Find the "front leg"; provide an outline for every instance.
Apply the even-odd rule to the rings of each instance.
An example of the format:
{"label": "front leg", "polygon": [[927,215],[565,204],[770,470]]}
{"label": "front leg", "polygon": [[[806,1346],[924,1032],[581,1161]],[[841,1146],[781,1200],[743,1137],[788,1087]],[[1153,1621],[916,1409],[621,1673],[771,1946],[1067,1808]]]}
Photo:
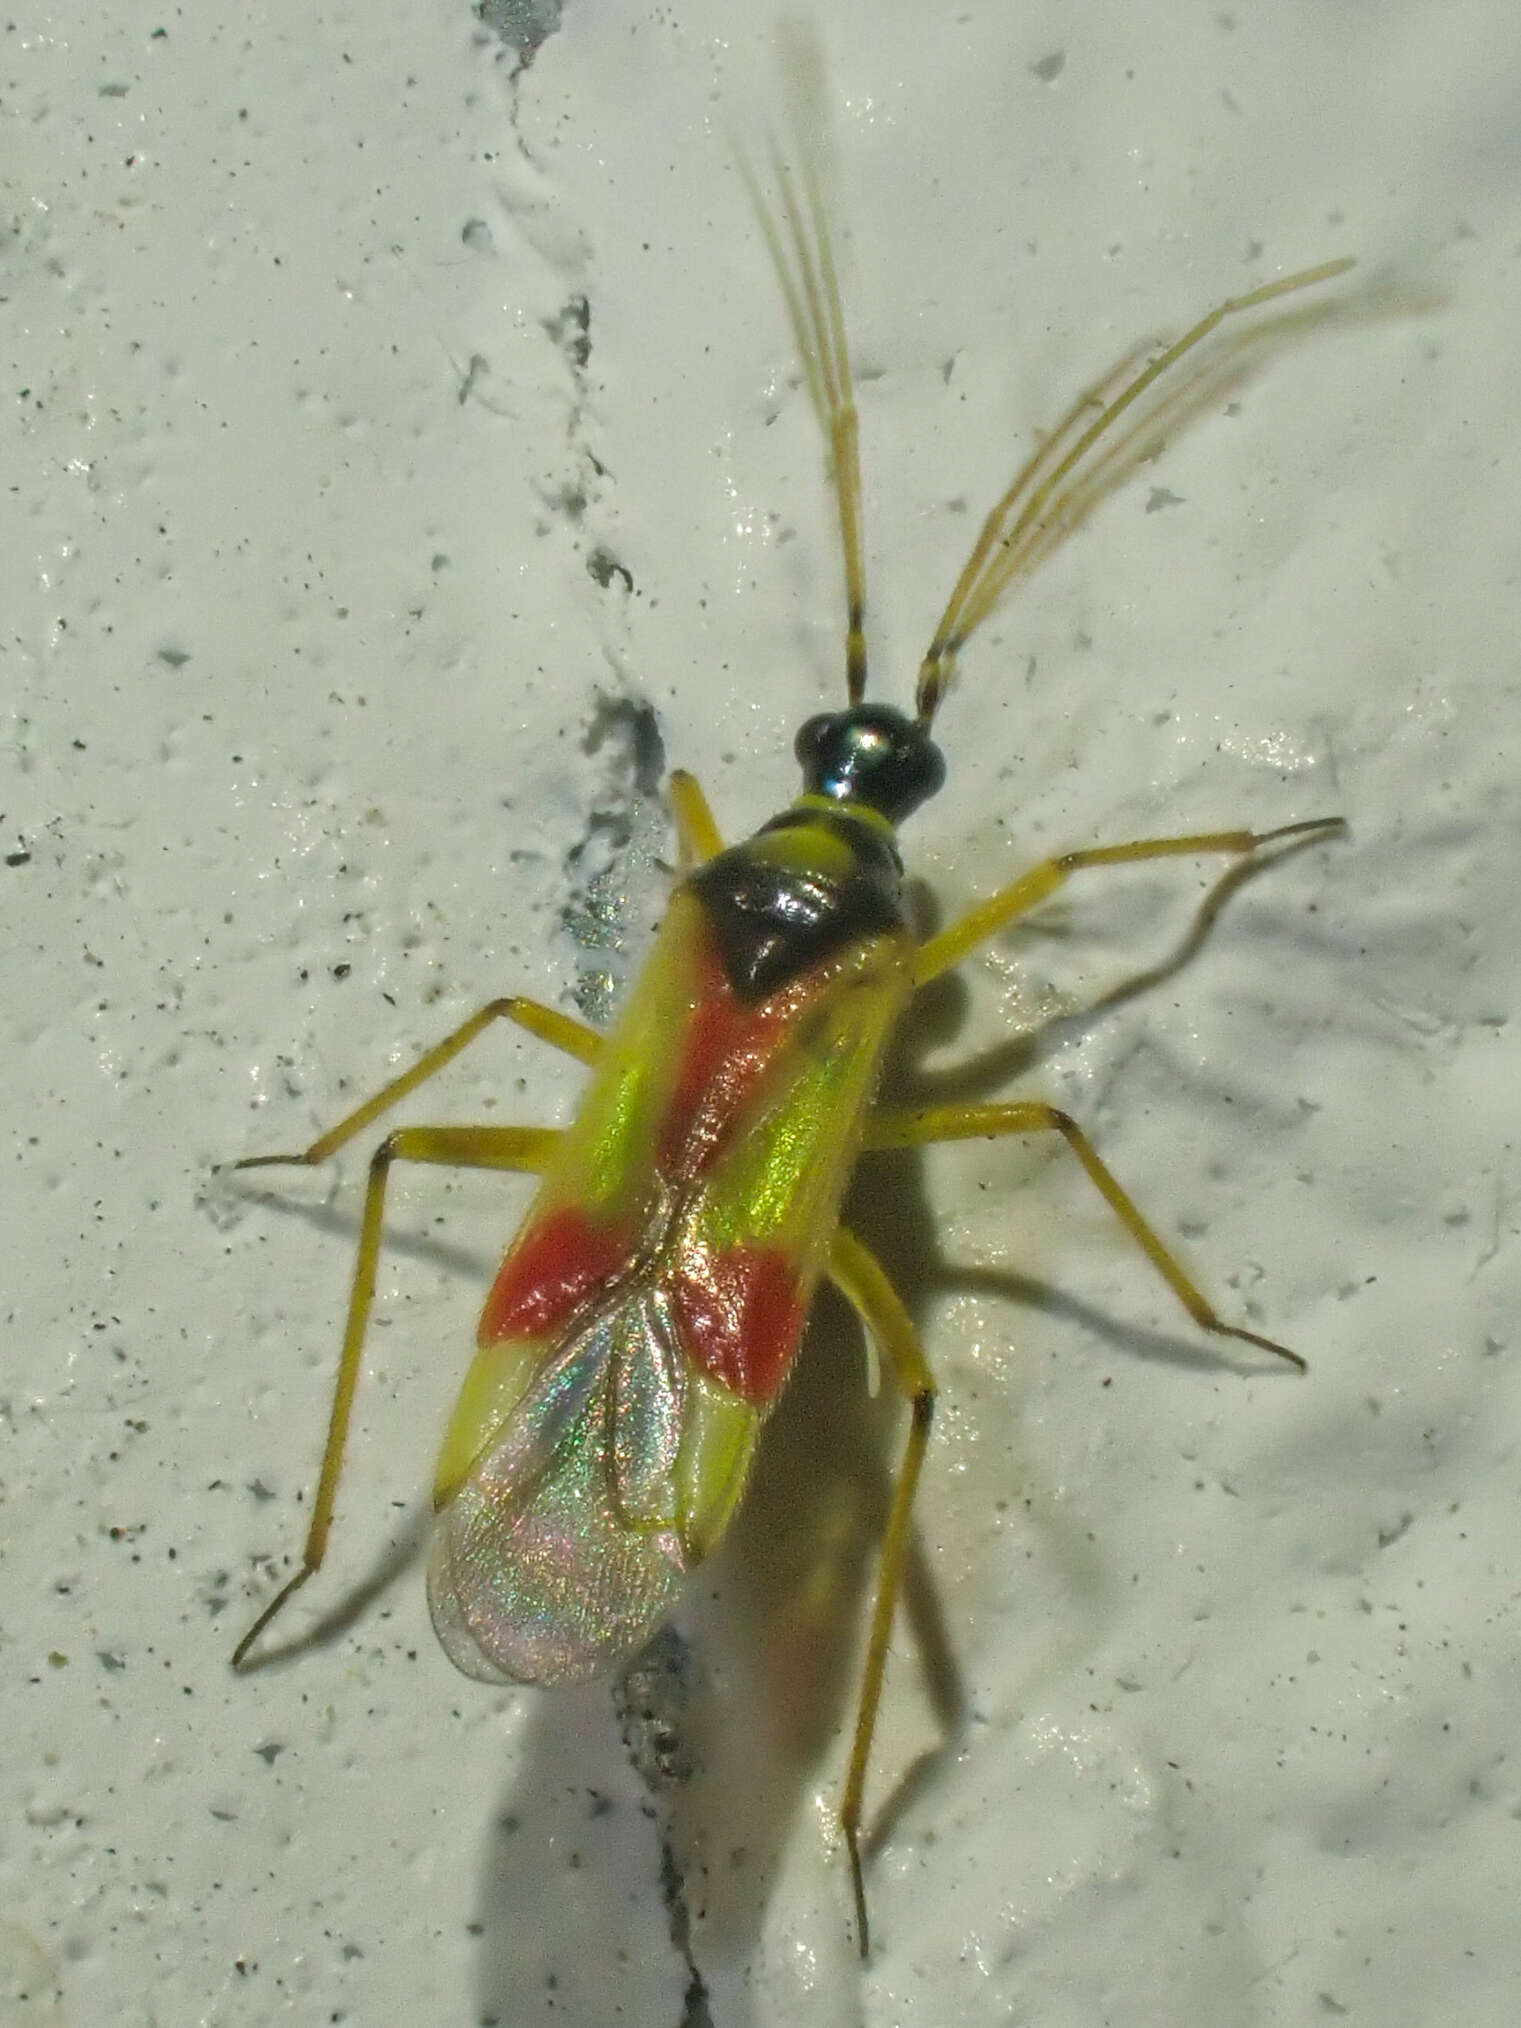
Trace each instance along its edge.
{"label": "front leg", "polygon": [[1344,819],[1337,817],[1298,822],[1263,833],[1240,830],[1175,836],[1079,850],[1042,861],[920,946],[914,957],[914,984],[922,986],[959,962],[973,949],[1047,898],[1077,870],[1098,865],[1123,864],[1167,856],[1219,854],[1242,855],[1288,838],[1328,837],[1346,829]]}
{"label": "front leg", "polygon": [[228,1166],[235,1170],[291,1165],[315,1166],[326,1160],[400,1100],[442,1070],[492,1023],[503,1018],[588,1065],[597,1063],[605,1040],[598,1031],[558,1010],[530,998],[513,995],[490,1001],[440,1042],[424,1052],[416,1062],[300,1152],[247,1157]]}

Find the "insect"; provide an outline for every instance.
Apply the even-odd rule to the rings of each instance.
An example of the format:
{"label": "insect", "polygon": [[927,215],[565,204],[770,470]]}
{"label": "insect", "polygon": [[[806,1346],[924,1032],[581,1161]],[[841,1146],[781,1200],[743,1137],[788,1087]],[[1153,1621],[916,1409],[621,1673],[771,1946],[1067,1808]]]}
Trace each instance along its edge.
{"label": "insect", "polygon": [[495,999],[300,1154],[252,1156],[236,1167],[322,1163],[499,1021],[508,1021],[586,1065],[591,1077],[570,1126],[407,1125],[389,1132],[372,1154],[325,1448],[302,1560],[235,1649],[235,1667],[324,1560],[374,1290],[388,1177],[397,1162],[534,1173],[539,1189],[492,1285],[436,1469],[427,1599],[439,1641],[463,1673],[488,1682],[551,1685],[614,1672],[633,1658],[729,1526],[822,1280],[842,1292],[910,1405],[908,1431],[889,1509],[840,1813],[862,1955],[868,1941],[860,1830],[871,1741],[937,1390],[915,1326],[883,1267],[839,1215],[860,1152],[1027,1133],[1056,1133],[1199,1329],[1304,1366],[1287,1346],[1221,1318],[1071,1117],[1039,1099],[896,1110],[876,1097],[883,1056],[912,996],[1085,869],[1181,855],[1249,856],[1273,841],[1329,837],[1342,820],[1319,817],[1259,833],[1239,828],[1081,848],[1041,862],[935,934],[917,938],[905,915],[898,829],[946,778],[932,730],[966,644],[1005,597],[1186,419],[1237,383],[1252,352],[1310,320],[1301,304],[1263,319],[1252,314],[1341,274],[1350,262],[1332,261],[1229,298],[1150,359],[1134,352],[1072,404],[989,513],[919,667],[913,715],[867,697],[866,610],[857,419],[840,287],[814,147],[800,138],[796,168],[772,149],[773,204],[742,157],[828,457],[846,593],[846,707],[810,717],[795,737],[803,787],[794,802],[744,842],[726,847],[698,781],[676,772],[669,791],[682,871],[646,965],[609,1034],[521,996]]}

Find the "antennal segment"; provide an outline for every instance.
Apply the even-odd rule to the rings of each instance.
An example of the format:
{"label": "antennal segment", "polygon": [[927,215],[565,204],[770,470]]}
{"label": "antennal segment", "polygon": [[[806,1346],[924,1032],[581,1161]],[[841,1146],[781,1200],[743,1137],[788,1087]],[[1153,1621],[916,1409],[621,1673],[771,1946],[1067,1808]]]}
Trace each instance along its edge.
{"label": "antennal segment", "polygon": [[824,193],[823,159],[829,135],[823,60],[815,35],[794,23],[779,29],[779,57],[783,68],[795,167],[772,137],[767,152],[777,204],[769,203],[744,146],[736,140],[734,151],[781,290],[800,367],[826,444],[842,547],[847,606],[846,673],[848,702],[860,703],[866,692],[865,599],[858,422],[847,334]]}
{"label": "antennal segment", "polygon": [[1197,370],[1148,403],[1143,399],[1167,373],[1230,319],[1343,274],[1355,263],[1343,258],[1286,276],[1218,305],[1137,372],[1134,349],[1080,396],[1024,465],[987,517],[921,663],[915,696],[919,722],[928,727],[954,678],[958,653],[1015,584],[1028,576],[1116,489],[1195,418],[1249,378],[1266,346],[1284,343],[1338,312],[1335,302],[1285,312],[1246,331],[1199,363]]}

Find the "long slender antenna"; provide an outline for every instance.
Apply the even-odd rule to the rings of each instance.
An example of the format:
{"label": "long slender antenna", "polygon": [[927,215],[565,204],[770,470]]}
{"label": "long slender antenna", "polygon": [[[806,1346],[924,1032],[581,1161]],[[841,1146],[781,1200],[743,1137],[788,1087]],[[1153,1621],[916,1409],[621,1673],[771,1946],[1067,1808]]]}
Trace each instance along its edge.
{"label": "long slender antenna", "polygon": [[735,154],[776,273],[804,380],[828,450],[831,486],[840,530],[846,593],[846,678],[849,703],[858,704],[866,692],[865,597],[858,421],[845,320],[824,194],[823,162],[828,134],[824,63],[817,39],[807,27],[784,23],[779,38],[795,164],[789,161],[773,137],[767,150],[777,201],[770,204],[743,145],[735,143]]}
{"label": "long slender antenna", "polygon": [[1024,465],[986,519],[920,665],[915,703],[920,722],[928,726],[951,684],[959,651],[1015,584],[1028,575],[1123,482],[1197,414],[1247,377],[1268,345],[1279,344],[1338,313],[1336,301],[1285,313],[1241,334],[1229,348],[1203,361],[1194,375],[1165,389],[1157,402],[1137,407],[1155,385],[1227,320],[1343,274],[1355,263],[1343,258],[1295,273],[1220,304],[1135,373],[1135,350],[1080,396]]}

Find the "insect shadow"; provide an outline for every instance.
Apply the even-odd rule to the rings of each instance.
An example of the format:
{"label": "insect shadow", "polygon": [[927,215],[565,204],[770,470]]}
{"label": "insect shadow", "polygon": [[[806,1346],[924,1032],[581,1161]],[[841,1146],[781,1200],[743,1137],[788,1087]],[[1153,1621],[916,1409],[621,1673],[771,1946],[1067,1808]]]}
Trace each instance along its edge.
{"label": "insect shadow", "polygon": [[[689,1971],[681,2028],[704,2022],[708,1983],[756,1954],[771,1899],[811,1794],[830,1785],[857,1672],[863,1613],[891,1491],[901,1404],[890,1388],[868,1402],[860,1326],[829,1290],[817,1304],[804,1351],[770,1424],[747,1498],[724,1545],[676,1616],[680,1682],[659,1718],[665,1767],[638,1775],[621,1759],[605,1690],[597,1687],[541,1698],[488,1839],[481,1878],[481,2019],[511,2020],[523,1994],[524,1953],[537,1954],[567,2019],[581,2018],[566,1982],[606,1980],[616,1951],[649,1952],[648,1911],[633,1917],[626,1882],[658,1867],[673,1943]],[[1016,1268],[968,1266],[945,1253],[918,1150],[866,1156],[846,1206],[850,1224],[887,1261],[915,1322],[945,1290],[980,1293],[1066,1321],[1124,1354],[1206,1371],[1224,1362],[1188,1332],[1148,1329]],[[966,984],[953,974],[923,994],[903,1028],[884,1083],[895,1102],[928,1103],[927,1094],[979,1095],[1031,1070],[1096,1023],[1185,970],[1234,896],[1274,860],[1307,848],[1296,839],[1215,879],[1173,947],[1158,962],[1127,974],[1092,1001],[941,1071],[923,1069],[923,1059],[960,1035],[970,1012]],[[894,1672],[908,1668],[923,1703],[922,1745],[872,1799],[864,1847],[869,1857],[890,1841],[961,1744],[969,1717],[965,1683],[919,1525],[914,1532],[894,1650]],[[544,1872],[545,1848],[524,1849],[527,1826],[551,1827],[556,1888],[523,1886]],[[750,2006],[737,1979],[721,2018],[744,2018]],[[572,1937],[580,1937],[571,1971],[551,1963]],[[574,1847],[573,1886],[558,1870]]]}

